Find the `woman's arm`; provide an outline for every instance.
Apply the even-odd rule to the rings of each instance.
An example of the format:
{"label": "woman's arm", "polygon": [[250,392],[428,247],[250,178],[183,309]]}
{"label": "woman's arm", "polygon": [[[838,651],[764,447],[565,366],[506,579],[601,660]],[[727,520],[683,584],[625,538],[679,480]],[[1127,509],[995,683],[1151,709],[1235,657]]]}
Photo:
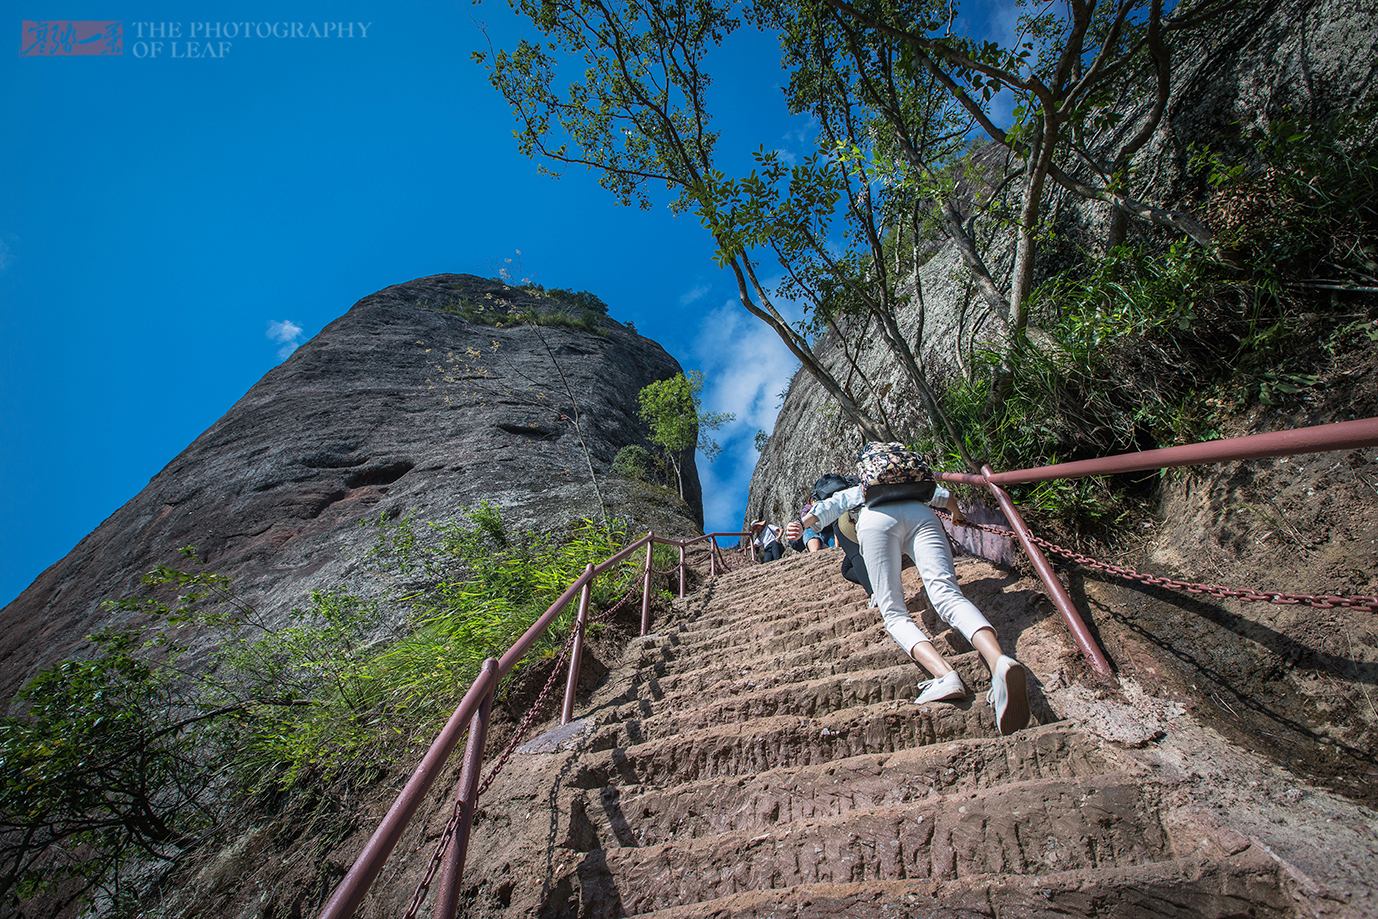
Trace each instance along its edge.
{"label": "woman's arm", "polygon": [[968,520],[961,511],[956,500],[955,496],[949,493],[946,502],[946,509],[951,513],[953,524],[961,526],[968,526]]}
{"label": "woman's arm", "polygon": [[862,503],[862,487],[858,485],[838,492],[824,500],[814,503],[809,513],[800,518],[803,526],[817,530],[833,522],[849,509]]}

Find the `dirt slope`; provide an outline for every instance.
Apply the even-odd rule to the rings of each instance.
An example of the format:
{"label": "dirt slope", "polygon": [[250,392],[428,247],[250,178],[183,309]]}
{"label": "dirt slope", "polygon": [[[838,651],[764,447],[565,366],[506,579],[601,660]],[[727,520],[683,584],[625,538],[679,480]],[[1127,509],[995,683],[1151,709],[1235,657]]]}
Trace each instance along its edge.
{"label": "dirt slope", "polygon": [[[955,632],[943,632],[912,582],[911,610],[951,655],[976,696],[960,704],[913,705],[918,668],[900,655],[859,591],[836,575],[838,555],[831,551],[726,573],[677,605],[653,636],[635,640],[580,709],[583,729],[561,745],[533,743],[512,760],[481,802],[464,890],[471,917],[655,917],[1358,916],[1378,915],[1370,892],[1378,887],[1378,813],[1309,784],[1225,739],[1191,715],[1191,701],[1158,684],[1152,696],[1131,678],[1111,689],[1090,679],[1036,582],[976,561],[958,562],[961,583],[1033,673],[1034,725],[1012,737],[999,738],[983,694],[990,682],[978,657]],[[412,856],[393,860],[362,916],[402,915],[448,814],[449,803],[436,802]],[[1136,665],[1155,672],[1164,662],[1140,659]]]}

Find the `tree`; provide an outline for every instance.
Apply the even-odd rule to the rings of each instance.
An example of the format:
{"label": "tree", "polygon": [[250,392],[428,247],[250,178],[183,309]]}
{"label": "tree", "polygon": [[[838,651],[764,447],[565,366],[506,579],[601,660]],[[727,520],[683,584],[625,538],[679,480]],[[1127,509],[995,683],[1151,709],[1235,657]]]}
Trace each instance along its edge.
{"label": "tree", "polygon": [[663,449],[674,471],[679,495],[684,498],[682,466],[684,456],[697,450],[702,452],[712,461],[722,449],[707,433],[734,419],[734,414],[703,411],[701,407],[702,373],[692,369],[687,376],[682,373],[668,379],[652,383],[642,389],[638,395],[641,417],[650,425],[650,440]]}
{"label": "tree", "polygon": [[[1021,34],[1028,40],[1013,49],[951,33],[957,4],[924,0],[823,0],[853,47],[865,38],[884,48],[889,40],[898,41],[900,68],[936,81],[984,133],[1020,161],[1015,177],[1020,185],[1015,258],[1007,296],[993,304],[1007,316],[1016,336],[1027,324],[1026,302],[1032,287],[1036,243],[1048,179],[1075,195],[1109,204],[1116,216],[1107,242],[1119,244],[1127,217],[1141,219],[1181,232],[1202,244],[1211,243],[1211,231],[1191,217],[1131,196],[1126,188],[1129,162],[1156,130],[1167,107],[1171,73],[1170,35],[1200,27],[1234,5],[1234,0],[1210,0],[1176,5],[1171,16],[1164,13],[1162,0],[1070,0],[1063,15],[1049,11],[1049,5],[1021,18]],[[1124,112],[1115,110],[1127,95],[1145,88],[1153,99],[1152,107],[1127,136],[1119,127]],[[944,223],[952,237],[968,236],[959,248],[988,293],[996,287],[988,269],[972,253],[971,239],[950,216]],[[1015,95],[1014,123],[1008,130],[995,124],[990,103],[1002,88]],[[874,90],[871,100],[902,139],[908,137],[903,108],[885,104]],[[898,150],[908,158],[913,147],[901,142]],[[1146,88],[1140,75],[1153,74]],[[910,162],[923,171],[925,162]],[[806,9],[812,0],[799,0]]]}
{"label": "tree", "polygon": [[[852,421],[871,437],[883,437],[890,429],[862,404],[866,400],[821,363],[814,352],[807,327],[796,327],[783,316],[760,281],[751,249],[764,243],[764,225],[737,211],[757,204],[744,194],[764,181],[754,173],[740,182],[728,178],[713,162],[716,141],[705,99],[712,78],[702,67],[707,51],[739,26],[731,0],[630,0],[617,4],[600,0],[516,0],[514,5],[544,37],[537,43],[521,38],[514,49],[475,53],[475,59],[489,67],[491,82],[508,101],[518,119],[517,142],[522,153],[556,162],[597,168],[600,182],[625,205],[651,206],[645,184],[663,182],[675,195],[672,207],[676,213],[695,212],[716,239],[718,263],[732,271],[745,309],[769,325]],[[560,88],[556,84],[556,66],[568,59],[582,59],[586,68],[581,77]],[[556,174],[542,163],[541,172]]]}
{"label": "tree", "polygon": [[135,656],[138,643],[129,632],[108,631],[95,637],[99,652],[89,661],[65,661],[40,673],[18,695],[28,709],[24,716],[0,719],[0,898],[10,907],[42,890],[52,890],[61,906],[87,898],[99,886],[118,902],[121,891],[120,866],[131,852],[169,861],[192,832],[208,824],[210,812],[203,799],[212,777],[199,763],[209,741],[204,722],[220,713],[205,711],[179,687],[174,673]]}
{"label": "tree", "polygon": [[[907,259],[901,250],[906,231],[912,247],[933,227],[950,236],[971,271],[1001,339],[1012,352],[1021,346],[1050,179],[1061,191],[1108,203],[1118,215],[1154,222],[1208,244],[1211,232],[1190,218],[1128,194],[1129,162],[1161,121],[1170,84],[1170,36],[1197,28],[1236,0],[1181,3],[1166,15],[1161,0],[1071,0],[1064,14],[1043,7],[1023,17],[1021,43],[1009,48],[954,33],[957,5],[939,0],[752,0],[745,12],[757,25],[779,31],[791,80],[787,100],[792,111],[811,113],[820,122],[819,152],[792,167],[762,148],[751,174],[733,179],[716,167],[703,64],[708,50],[739,25],[731,0],[698,0],[685,4],[650,0],[516,0],[545,40],[477,56],[517,115],[519,148],[528,155],[592,168],[622,203],[649,206],[646,182],[665,182],[677,213],[693,210],[716,240],[718,264],[733,271],[743,306],[771,327],[867,439],[897,436],[879,392],[866,379],[846,334],[842,367],[823,366],[811,341],[844,323],[865,338],[874,327],[925,406],[935,429],[960,449],[961,438],[946,424],[923,362],[923,318],[917,247]],[[974,130],[1005,148],[1011,163],[983,195],[958,194]],[[1001,284],[974,224],[979,215],[1005,222],[1015,231],[1016,249],[1008,285]],[[1149,111],[1126,131],[1114,106],[1148,88],[1154,101]],[[767,251],[778,260],[788,278],[780,292],[763,289],[757,259]],[[1014,123],[1001,129],[990,108],[1001,89],[1015,95]],[[786,322],[771,298],[790,295],[806,307],[803,323]],[[558,86],[555,72],[565,56],[583,59],[583,78]],[[911,302],[918,307],[918,329],[903,331],[897,317]],[[905,278],[912,278],[913,294],[902,292]],[[1108,238],[1122,237],[1122,218]]]}

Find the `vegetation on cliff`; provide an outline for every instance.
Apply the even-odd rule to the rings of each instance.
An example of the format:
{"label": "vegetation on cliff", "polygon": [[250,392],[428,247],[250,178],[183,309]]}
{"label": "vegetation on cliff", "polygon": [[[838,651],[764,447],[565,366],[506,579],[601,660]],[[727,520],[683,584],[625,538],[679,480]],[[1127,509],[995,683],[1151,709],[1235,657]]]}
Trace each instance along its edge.
{"label": "vegetation on cliff", "polygon": [[[1315,380],[1314,364],[1373,335],[1363,311],[1375,287],[1375,159],[1368,144],[1372,115],[1242,126],[1181,151],[1174,181],[1157,183],[1143,159],[1162,128],[1177,74],[1210,49],[1217,34],[1269,5],[1238,0],[1092,2],[1024,9],[1016,41],[1004,45],[967,35],[951,0],[711,0],[689,5],[642,0],[612,6],[595,0],[517,3],[540,38],[476,56],[517,116],[519,149],[543,160],[591,166],[619,201],[649,206],[652,182],[665,182],[675,211],[696,213],[717,244],[716,260],[735,274],[743,306],[774,329],[861,437],[918,441],[947,462],[968,470],[986,461],[1008,468],[1211,436],[1211,400],[1276,399]],[[708,102],[710,54],[742,21],[780,34],[789,111],[811,115],[818,128],[816,153],[802,160],[761,148],[748,175],[725,172]],[[941,342],[957,366],[932,366],[920,269],[945,244],[960,254],[971,290],[965,340]],[[873,341],[886,348],[909,397],[923,404],[925,422],[916,426],[897,412],[892,384],[873,378],[862,356]],[[1064,511],[1101,507],[1104,485],[1086,482],[1067,493],[1045,486],[1034,500]],[[785,279],[772,291],[760,279],[771,261]],[[804,318],[790,323],[776,304],[801,306]],[[841,356],[820,358],[817,346],[825,335]]]}
{"label": "vegetation on cliff", "polygon": [[[623,529],[585,522],[563,534],[508,533],[497,507],[483,503],[460,520],[420,527],[409,517],[370,521],[377,537],[368,555],[369,577],[390,579],[396,588],[383,600],[366,602],[343,585],[315,593],[287,627],[270,628],[227,577],[204,571],[190,548],[185,568],[160,567],[145,576],[143,593],[108,604],[129,625],[95,634],[90,658],[62,662],[41,672],[22,692],[23,714],[0,719],[0,897],[9,908],[28,900],[56,913],[66,904],[101,897],[121,914],[133,914],[141,885],[129,883],[131,865],[181,860],[227,821],[271,819],[281,835],[316,832],[326,838],[353,819],[345,802],[385,774],[393,759],[413,755],[428,743],[486,658],[504,652],[583,570],[631,540]],[[640,585],[639,569],[633,564],[596,582],[592,603],[604,608]],[[556,653],[568,632],[572,614],[565,614],[540,641],[528,661]]]}
{"label": "vegetation on cliff", "polygon": [[651,442],[662,449],[665,459],[673,470],[679,497],[684,497],[683,470],[683,457],[700,451],[712,462],[721,451],[709,433],[736,417],[730,413],[707,411],[702,408],[701,397],[704,381],[701,371],[691,370],[688,375],[681,373],[669,379],[647,385],[638,394],[641,418],[649,425]]}

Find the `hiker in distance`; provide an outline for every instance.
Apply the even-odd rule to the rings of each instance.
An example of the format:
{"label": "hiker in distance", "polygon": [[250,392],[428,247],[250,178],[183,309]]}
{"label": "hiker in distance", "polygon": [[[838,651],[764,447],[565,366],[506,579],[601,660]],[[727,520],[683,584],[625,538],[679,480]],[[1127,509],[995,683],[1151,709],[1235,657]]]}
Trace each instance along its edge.
{"label": "hiker in distance", "polygon": [[[802,553],[806,551],[811,552],[817,552],[832,544],[832,537],[831,533],[824,535],[807,528],[796,538],[788,538],[789,545],[795,552]],[[800,511],[801,517],[811,510],[812,502],[804,504]]]}
{"label": "hiker in distance", "polygon": [[[841,572],[844,578],[860,586],[865,592],[868,598],[872,598],[872,589],[856,538],[856,533],[850,514],[843,514],[833,524],[820,528],[815,537],[842,548],[844,555]],[[810,496],[812,501],[801,509],[801,518],[809,513],[814,503],[821,501],[844,489],[861,484],[861,479],[854,476],[848,477],[830,473],[820,477],[814,485]],[[790,536],[791,547],[798,551],[804,551],[805,543],[809,542],[808,534],[816,532],[811,528],[806,528],[800,523],[798,527],[787,528],[787,533],[799,532],[798,537]],[[809,544],[808,551],[816,551]]]}
{"label": "hiker in distance", "polygon": [[757,520],[750,524],[753,545],[762,552],[761,562],[771,562],[777,560],[783,555],[784,546],[780,540],[780,528],[774,525],[768,524],[763,520]]}
{"label": "hiker in distance", "polygon": [[[907,612],[901,579],[902,556],[906,551],[914,561],[938,617],[961,632],[982,657],[993,678],[987,698],[995,712],[998,731],[1005,736],[1026,727],[1029,717],[1026,671],[1018,661],[1003,653],[993,626],[962,593],[957,583],[948,537],[930,507],[945,507],[959,526],[967,523],[953,496],[935,482],[919,457],[898,444],[867,444],[858,463],[864,484],[841,490],[814,505],[801,521],[791,522],[786,538],[798,538],[804,526],[817,531],[859,506],[856,529],[861,551],[887,631],[908,655],[932,674],[934,679],[919,682],[918,704],[965,699],[970,693],[959,676]],[[916,464],[928,481],[894,484],[876,481],[877,455],[891,467]]]}

